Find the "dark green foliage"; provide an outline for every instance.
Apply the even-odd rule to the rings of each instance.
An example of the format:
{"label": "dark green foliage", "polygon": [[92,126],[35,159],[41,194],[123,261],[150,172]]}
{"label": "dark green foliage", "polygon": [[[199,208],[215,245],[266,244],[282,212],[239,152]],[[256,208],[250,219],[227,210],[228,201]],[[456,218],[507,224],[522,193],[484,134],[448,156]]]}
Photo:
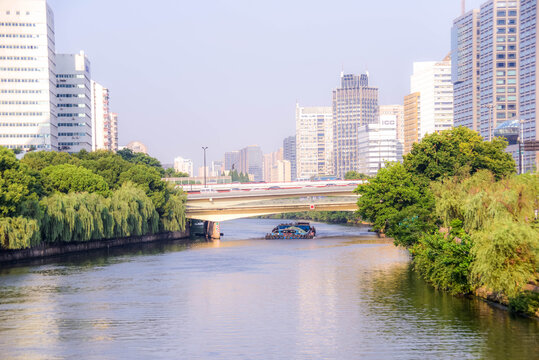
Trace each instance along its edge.
{"label": "dark green foliage", "polygon": [[[80,165],[94,172],[94,173],[103,177],[107,183],[110,189],[115,189],[119,188],[121,184],[119,179],[121,174],[132,168],[133,164],[125,160],[121,156],[109,151],[100,150],[95,152],[82,154],[85,155],[81,158]],[[79,153],[77,156],[81,156]]]}
{"label": "dark green foliage", "polygon": [[119,181],[122,184],[126,182],[131,182],[140,186],[140,188],[144,190],[146,194],[152,201],[160,216],[164,213],[164,207],[168,197],[167,188],[167,184],[161,180],[161,176],[158,170],[148,166],[139,164],[132,167],[127,171],[121,174]]}
{"label": "dark green foliage", "polygon": [[117,154],[127,161],[134,164],[141,165],[146,165],[154,168],[161,174],[159,175],[164,175],[164,170],[162,167],[160,161],[146,154],[142,153],[134,153],[131,149],[125,148],[125,149],[118,151]]}
{"label": "dark green foliage", "polygon": [[369,177],[370,176],[354,171],[348,171],[345,175],[344,179],[347,180],[355,180],[368,179]]}
{"label": "dark green foliage", "polygon": [[539,316],[539,293],[535,292],[528,291],[524,291],[514,298],[510,298],[509,303],[509,309],[514,312],[524,314],[530,316]]}
{"label": "dark green foliage", "polygon": [[353,212],[337,211],[311,211],[307,212],[301,212],[285,213],[274,216],[274,218],[287,219],[310,220],[320,222],[340,224],[344,224],[357,221],[357,216]]}
{"label": "dark green foliage", "polygon": [[21,163],[25,164],[29,168],[36,171],[40,171],[49,166],[59,165],[66,164],[79,165],[79,159],[67,153],[62,152],[42,151],[38,152],[33,152],[25,154],[25,155],[21,161]]}
{"label": "dark green foliage", "polygon": [[40,234],[38,221],[34,219],[29,219],[22,217],[2,217],[0,220],[0,249],[10,250],[23,249],[38,245],[40,242]]}
{"label": "dark green foliage", "polygon": [[514,173],[516,169],[515,163],[510,154],[503,152],[508,143],[501,138],[495,138],[490,142],[485,142],[477,132],[463,127],[458,127],[453,129],[425,136],[421,142],[413,145],[411,152],[404,157],[404,165],[407,171],[417,175],[423,176],[431,180],[449,177],[459,174],[464,167],[471,175],[481,169],[489,170],[498,178]]}
{"label": "dark green foliage", "polygon": [[452,225],[449,232],[444,234],[439,232],[424,235],[419,240],[411,249],[414,266],[425,280],[434,285],[436,288],[448,291],[453,294],[465,294],[471,292],[472,288],[469,281],[471,270],[471,266],[474,259],[473,255],[471,254],[472,242],[469,235],[462,231],[461,222],[457,220]]}
{"label": "dark green foliage", "polygon": [[380,170],[377,176],[367,183],[359,185],[355,192],[361,195],[358,201],[358,213],[361,219],[373,223],[373,229],[394,237],[397,244],[408,246],[413,244],[419,237],[420,231],[428,229],[432,219],[431,215],[434,208],[434,198],[429,190],[427,181],[406,171],[403,165],[399,163],[393,163]]}
{"label": "dark green foliage", "polygon": [[186,173],[182,172],[176,172],[174,168],[167,168],[164,173],[164,176],[168,178],[174,178],[185,177],[189,177],[190,175]]}
{"label": "dark green foliage", "polygon": [[28,169],[26,165],[22,164],[16,159],[15,155],[12,151],[5,148],[0,148],[0,216],[16,216],[20,214],[21,210],[21,205],[27,201],[32,200],[37,200],[39,195],[42,191],[36,173]]}
{"label": "dark green foliage", "polygon": [[233,182],[237,182],[246,183],[250,182],[250,180],[248,176],[248,174],[244,174],[243,172],[238,174],[237,170],[231,170],[229,174],[231,177],[231,181]]}
{"label": "dark green foliage", "polygon": [[69,164],[63,164],[46,167],[41,171],[44,190],[50,194],[57,192],[63,193],[82,192],[97,193],[106,196],[110,195],[109,187],[105,180],[100,176],[81,166],[77,166]]}

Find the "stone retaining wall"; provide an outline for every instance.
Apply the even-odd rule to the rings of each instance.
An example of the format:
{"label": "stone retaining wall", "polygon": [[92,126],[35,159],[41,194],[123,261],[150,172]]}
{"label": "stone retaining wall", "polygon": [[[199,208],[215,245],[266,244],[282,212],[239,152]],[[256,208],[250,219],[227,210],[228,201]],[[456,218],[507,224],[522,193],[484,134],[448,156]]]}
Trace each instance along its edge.
{"label": "stone retaining wall", "polygon": [[34,259],[60,255],[77,252],[83,252],[91,250],[122,246],[132,244],[144,243],[165,240],[169,240],[180,239],[189,237],[189,231],[187,228],[185,231],[156,234],[123,238],[102,240],[97,240],[77,243],[75,242],[56,245],[44,244],[34,248],[18,250],[6,250],[0,251],[0,264],[30,259]]}

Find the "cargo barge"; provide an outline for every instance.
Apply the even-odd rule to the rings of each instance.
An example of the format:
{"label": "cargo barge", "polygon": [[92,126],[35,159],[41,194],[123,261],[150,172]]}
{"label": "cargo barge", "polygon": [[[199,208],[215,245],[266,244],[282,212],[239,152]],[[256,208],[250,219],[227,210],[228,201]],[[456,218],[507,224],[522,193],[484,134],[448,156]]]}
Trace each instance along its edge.
{"label": "cargo barge", "polygon": [[277,226],[273,229],[271,233],[265,235],[265,239],[313,239],[316,235],[316,229],[307,222],[297,222],[295,223],[281,224]]}

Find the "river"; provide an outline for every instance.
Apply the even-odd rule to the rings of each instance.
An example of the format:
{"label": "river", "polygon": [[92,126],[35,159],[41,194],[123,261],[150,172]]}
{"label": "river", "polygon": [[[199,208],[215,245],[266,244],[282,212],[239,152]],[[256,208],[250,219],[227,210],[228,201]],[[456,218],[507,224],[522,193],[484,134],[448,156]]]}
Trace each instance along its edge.
{"label": "river", "polygon": [[244,219],[222,223],[221,228],[225,235],[220,242],[187,244],[181,241],[171,241],[62,257],[16,267],[0,269],[0,359],[426,359],[539,359],[539,321],[517,317],[479,300],[455,297],[436,291],[424,283],[410,268],[410,257],[406,251],[376,237],[361,228],[337,225],[316,224],[318,236],[315,240],[264,241],[261,236],[270,230],[279,220]]}

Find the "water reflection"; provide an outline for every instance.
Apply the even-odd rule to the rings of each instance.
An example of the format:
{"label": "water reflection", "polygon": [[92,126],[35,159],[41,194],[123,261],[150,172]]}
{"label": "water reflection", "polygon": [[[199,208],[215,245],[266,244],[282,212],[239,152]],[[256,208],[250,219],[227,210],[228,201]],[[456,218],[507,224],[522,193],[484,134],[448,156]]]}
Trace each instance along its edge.
{"label": "water reflection", "polygon": [[220,242],[191,244],[175,241],[59,258],[51,261],[3,270],[0,275],[0,347],[3,358],[47,359],[54,358],[180,358],[191,359],[230,358],[323,359],[437,358],[454,359],[468,358],[531,359],[537,357],[539,328],[536,321],[513,317],[480,301],[448,296],[425,285],[411,270],[409,255],[386,241],[380,241],[362,229],[321,224],[316,225],[321,236],[314,240],[284,241],[266,241],[260,237],[278,221],[251,219],[221,224],[226,235]]}

